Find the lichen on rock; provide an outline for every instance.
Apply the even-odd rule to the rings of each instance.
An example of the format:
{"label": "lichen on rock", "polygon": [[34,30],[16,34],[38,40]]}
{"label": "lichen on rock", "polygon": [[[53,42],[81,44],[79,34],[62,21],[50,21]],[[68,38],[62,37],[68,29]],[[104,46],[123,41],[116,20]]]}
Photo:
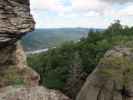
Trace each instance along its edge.
{"label": "lichen on rock", "polygon": [[70,100],[69,98],[60,92],[59,91],[51,90],[47,89],[43,87],[37,87],[39,86],[28,88],[22,86],[18,87],[19,86],[15,87],[11,86],[9,87],[8,87],[0,89],[0,100]]}
{"label": "lichen on rock", "polygon": [[132,87],[133,81],[133,50],[132,48],[117,46],[118,47],[114,47],[111,51],[110,49],[101,60],[98,65],[94,71],[87,79],[83,87],[79,93],[77,97],[77,100],[132,100],[133,98],[133,85]]}

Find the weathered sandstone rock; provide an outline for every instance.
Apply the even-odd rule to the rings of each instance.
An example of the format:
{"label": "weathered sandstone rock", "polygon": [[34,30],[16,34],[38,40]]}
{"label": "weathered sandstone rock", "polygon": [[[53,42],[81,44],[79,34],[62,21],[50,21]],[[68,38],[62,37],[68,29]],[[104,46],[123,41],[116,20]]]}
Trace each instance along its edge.
{"label": "weathered sandstone rock", "polygon": [[40,87],[36,86],[38,87],[33,87],[27,88],[22,86],[20,87],[15,87],[11,86],[9,87],[5,87],[7,88],[0,89],[0,100],[70,100],[70,99],[61,93],[61,92],[53,90],[50,90],[43,87]]}
{"label": "weathered sandstone rock", "polygon": [[31,85],[38,85],[39,79],[40,79],[39,76],[34,70],[27,66],[25,53],[24,52],[20,44],[19,43],[15,43],[18,45],[12,45],[7,47],[0,50],[0,56],[1,54],[0,59],[0,87],[4,87],[10,85],[20,84]]}
{"label": "weathered sandstone rock", "polygon": [[27,66],[25,53],[24,52],[20,44],[15,42],[28,32],[32,31],[34,29],[34,25],[35,23],[30,12],[29,4],[29,0],[0,0],[0,87],[16,84],[32,84],[37,85],[39,80],[39,75],[33,70],[29,67]]}
{"label": "weathered sandstone rock", "polygon": [[32,31],[34,29],[34,25],[35,23],[30,13],[29,2],[29,0],[0,0],[0,100],[71,100],[65,96],[61,93],[57,91],[53,90],[51,90],[41,87],[38,86],[39,82],[39,76],[34,70],[27,66],[25,53],[24,52],[19,42],[16,41],[20,39],[20,38],[28,32]]}
{"label": "weathered sandstone rock", "polygon": [[34,21],[30,13],[29,2],[29,0],[0,0],[0,47],[5,47],[3,46],[11,44],[15,42],[25,34],[28,32],[32,31],[34,27],[35,22]]}
{"label": "weathered sandstone rock", "polygon": [[87,79],[83,87],[79,93],[76,100],[133,100],[133,48],[121,47],[116,47],[111,50],[109,50],[101,60],[99,64],[93,72]]}

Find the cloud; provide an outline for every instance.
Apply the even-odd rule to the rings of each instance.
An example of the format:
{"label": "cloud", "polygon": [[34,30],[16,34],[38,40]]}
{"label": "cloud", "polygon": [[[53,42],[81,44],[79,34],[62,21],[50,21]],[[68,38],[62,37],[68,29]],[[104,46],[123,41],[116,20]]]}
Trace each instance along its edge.
{"label": "cloud", "polygon": [[[121,3],[125,4],[123,3],[127,4],[129,2],[133,2],[133,0],[35,0],[31,0],[31,9],[35,11],[35,10],[42,11],[49,11],[58,13],[62,14],[66,13],[65,14],[77,13],[81,14],[79,13],[85,13],[92,14],[92,11],[94,15],[94,12],[97,16],[98,14],[96,13],[103,14],[107,11],[109,11],[113,10],[117,11],[113,5],[115,4],[113,3]],[[67,1],[69,1],[70,4],[68,5],[65,5],[64,2],[67,4]],[[131,7],[129,8],[128,9],[128,10],[132,8]]]}
{"label": "cloud", "polygon": [[130,26],[133,22],[131,19],[133,16],[133,0],[31,0],[31,10],[36,21],[38,27],[61,27],[73,26],[94,27],[101,27],[106,26],[111,22],[116,19],[122,19],[123,23],[130,24]]}
{"label": "cloud", "polygon": [[126,7],[126,8],[120,11],[120,15],[125,16],[133,16],[133,4]]}
{"label": "cloud", "polygon": [[60,1],[61,0],[31,0],[30,4],[31,2],[31,9],[33,10],[37,10],[42,11],[40,10],[45,11],[53,11],[58,12],[63,10],[64,8],[64,7]]}
{"label": "cloud", "polygon": [[119,9],[113,8],[109,10],[107,10],[104,12],[104,16],[111,16],[112,18],[116,18],[117,19],[122,17],[126,17],[133,16],[133,3],[130,4],[125,6],[123,6],[120,8]]}
{"label": "cloud", "polygon": [[123,4],[131,2],[133,2],[133,0],[100,0],[108,3],[116,3]]}
{"label": "cloud", "polygon": [[[119,17],[126,16],[133,16],[133,3],[130,2],[133,2],[133,0],[71,0],[72,8],[71,8],[74,14],[74,12],[81,14],[79,13],[82,13],[84,15],[85,14],[97,16],[110,16],[114,17],[114,16],[118,17],[119,15]],[[116,4],[120,4],[120,3],[124,5],[114,5]]]}
{"label": "cloud", "polygon": [[81,11],[86,11],[95,10],[96,11],[103,10],[103,8],[107,7],[107,3],[106,5],[105,3],[100,1],[101,0],[71,0],[72,6],[73,11],[74,10]]}

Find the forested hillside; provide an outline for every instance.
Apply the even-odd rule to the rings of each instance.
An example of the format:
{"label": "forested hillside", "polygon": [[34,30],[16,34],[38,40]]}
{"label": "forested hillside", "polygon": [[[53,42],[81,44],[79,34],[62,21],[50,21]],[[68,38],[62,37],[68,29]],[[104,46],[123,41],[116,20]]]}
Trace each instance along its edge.
{"label": "forested hillside", "polygon": [[[90,29],[84,28],[56,28],[58,29],[54,28],[56,29],[52,28],[54,29],[36,29],[34,32],[30,33],[23,38],[22,43],[24,47],[25,50],[28,51],[32,51],[46,48],[58,46],[62,43],[66,41],[71,41],[69,40],[77,41],[82,37],[86,37],[88,32],[89,32]],[[99,30],[100,29],[95,29],[95,31]]]}
{"label": "forested hillside", "polygon": [[77,93],[80,89],[84,82],[87,76],[91,73],[105,53],[106,51],[110,49],[116,45],[131,45],[132,47],[133,35],[133,27],[123,26],[120,23],[120,21],[116,21],[116,22],[110,25],[106,30],[101,32],[97,32],[92,30],[89,33],[87,37],[83,38],[80,39],[82,40],[76,43],[71,41],[72,42],[67,42],[63,43],[60,47],[52,49],[47,52],[39,54],[34,55],[30,55],[28,58],[28,64],[33,68],[40,74],[41,78],[40,84],[41,84],[48,87],[48,88],[52,88],[61,90],[70,97],[75,98],[75,97]]}

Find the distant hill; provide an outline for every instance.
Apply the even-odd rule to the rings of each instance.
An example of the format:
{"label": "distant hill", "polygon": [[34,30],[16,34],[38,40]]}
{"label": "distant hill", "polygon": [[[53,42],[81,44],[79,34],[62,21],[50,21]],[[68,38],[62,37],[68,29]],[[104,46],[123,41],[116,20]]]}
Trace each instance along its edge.
{"label": "distant hill", "polygon": [[[37,29],[33,32],[32,32],[27,35],[22,39],[22,43],[24,47],[25,50],[28,51],[32,51],[36,50],[41,49],[52,47],[53,47],[57,46],[66,41],[72,41],[70,40],[77,41],[82,37],[86,37],[88,33],[91,30],[88,28],[59,28],[55,29],[57,28],[53,28],[51,29]],[[93,30],[99,31],[102,29],[95,29]]]}

